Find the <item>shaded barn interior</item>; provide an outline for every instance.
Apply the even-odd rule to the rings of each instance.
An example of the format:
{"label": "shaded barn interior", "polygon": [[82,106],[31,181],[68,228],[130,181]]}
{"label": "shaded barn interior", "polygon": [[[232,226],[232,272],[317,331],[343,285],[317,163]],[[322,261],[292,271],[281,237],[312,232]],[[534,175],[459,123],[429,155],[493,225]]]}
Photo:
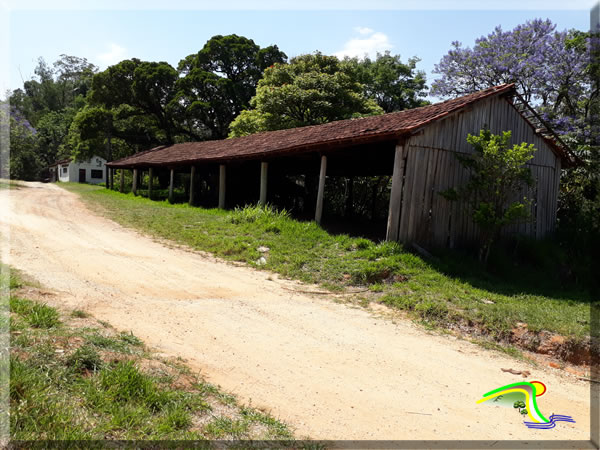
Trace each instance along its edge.
{"label": "shaded barn interior", "polygon": [[[357,215],[356,189],[359,185],[370,210],[360,214],[370,218],[368,228],[361,232],[369,237],[420,243],[429,246],[463,246],[477,238],[477,230],[464,203],[447,201],[439,192],[465,184],[470,174],[460,164],[455,155],[474,151],[466,141],[467,134],[477,134],[486,126],[494,133],[512,130],[512,143],[532,142],[537,150],[529,166],[536,181],[534,187],[521,193],[531,199],[531,221],[515,225],[506,232],[524,234],[538,238],[553,230],[556,216],[556,205],[561,167],[574,164],[568,150],[548,129],[541,128],[528,113],[531,109],[517,96],[513,85],[502,85],[456,99],[416,109],[359,119],[352,119],[315,126],[261,133],[234,139],[176,144],[169,147],[160,147],[109,163],[110,170],[121,169],[120,190],[124,190],[124,169],[131,169],[133,173],[132,190],[136,193],[142,186],[142,172],[147,176],[147,195],[155,198],[157,189],[168,190],[169,201],[186,200],[193,205],[208,207],[231,208],[248,204],[270,204],[292,211],[297,217],[312,219],[336,231],[352,231],[352,217]],[[366,192],[361,177],[377,177]]]}

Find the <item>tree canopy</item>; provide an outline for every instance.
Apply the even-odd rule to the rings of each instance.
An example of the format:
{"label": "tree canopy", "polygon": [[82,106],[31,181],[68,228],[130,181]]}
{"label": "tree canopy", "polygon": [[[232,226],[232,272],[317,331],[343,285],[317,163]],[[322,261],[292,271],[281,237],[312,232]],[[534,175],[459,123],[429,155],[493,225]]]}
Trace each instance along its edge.
{"label": "tree canopy", "polygon": [[68,131],[78,110],[84,106],[96,67],[84,58],[66,55],[61,55],[57,61],[50,65],[40,58],[33,78],[24,82],[23,89],[17,89],[10,93],[8,100],[10,114],[11,154],[10,172],[12,176],[28,179],[36,179],[43,169],[56,160],[71,155],[67,143]]}
{"label": "tree canopy", "polygon": [[384,112],[375,101],[366,97],[363,86],[358,80],[356,70],[349,64],[342,64],[335,56],[328,56],[318,53],[302,55],[292,59],[289,64],[276,64],[266,69],[262,78],[259,82],[256,94],[250,102],[253,109],[243,111],[231,125],[231,137],[269,130],[275,130],[302,126],[320,124],[336,120],[378,114]]}
{"label": "tree canopy", "polygon": [[251,98],[255,95],[257,85],[265,69],[273,64],[286,62],[287,56],[274,45],[262,49],[250,39],[235,35],[224,36],[218,35],[210,39],[198,53],[190,55],[179,62],[178,70],[183,77],[179,79],[177,97],[186,120],[191,123],[200,123],[209,133],[209,137],[215,139],[227,137],[230,124],[242,110],[249,107]]}
{"label": "tree canopy", "polygon": [[402,63],[400,55],[392,55],[388,51],[383,54],[378,53],[373,61],[368,56],[361,60],[357,58],[345,58],[344,63],[350,65],[357,75],[357,79],[364,87],[365,97],[375,100],[385,113],[404,110],[426,105],[428,101],[424,100],[427,94],[426,77],[424,71],[416,71],[416,65],[421,59],[414,57],[409,59],[407,64]]}

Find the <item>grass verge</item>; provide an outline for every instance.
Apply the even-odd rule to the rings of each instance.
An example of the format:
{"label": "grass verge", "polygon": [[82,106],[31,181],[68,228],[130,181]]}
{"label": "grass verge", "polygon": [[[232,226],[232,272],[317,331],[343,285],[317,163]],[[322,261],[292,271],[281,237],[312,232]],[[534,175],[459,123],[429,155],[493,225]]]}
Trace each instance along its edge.
{"label": "grass verge", "polygon": [[[126,226],[200,250],[210,252],[226,260],[238,261],[309,283],[316,283],[333,290],[340,290],[349,285],[369,285],[369,298],[408,312],[411,316],[435,326],[472,329],[500,341],[506,339],[517,323],[526,323],[530,331],[537,332],[544,330],[578,340],[589,335],[589,298],[582,287],[575,285],[565,285],[558,275],[558,269],[547,265],[556,261],[546,256],[541,261],[521,259],[499,252],[491,264],[492,270],[483,269],[476,261],[460,253],[440,253],[432,260],[426,261],[396,244],[329,234],[313,222],[300,222],[270,208],[250,207],[228,211],[190,207],[185,204],[171,205],[164,201],[153,201],[92,186],[76,184],[60,184],[65,188],[80,195],[90,208]],[[521,245],[520,253],[532,246],[526,242]],[[259,247],[267,247],[268,251],[259,251]]]}
{"label": "grass verge", "polygon": [[30,286],[20,289],[25,283],[13,272],[9,277],[3,269],[2,287],[10,287],[11,294],[2,296],[4,311],[10,306],[10,427],[12,440],[88,440],[121,439],[142,440],[267,439],[290,440],[294,437],[288,427],[268,414],[238,403],[236,399],[192,373],[181,361],[160,359],[144,346],[143,342],[130,333],[121,333],[102,325],[82,310],[62,311],[24,296],[36,290]]}

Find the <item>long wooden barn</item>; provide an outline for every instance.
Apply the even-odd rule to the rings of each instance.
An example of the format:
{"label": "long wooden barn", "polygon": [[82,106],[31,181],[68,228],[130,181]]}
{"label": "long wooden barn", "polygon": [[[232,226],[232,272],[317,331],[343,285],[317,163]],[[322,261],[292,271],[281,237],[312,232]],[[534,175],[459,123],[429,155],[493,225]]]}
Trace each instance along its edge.
{"label": "long wooden barn", "polygon": [[318,181],[314,203],[316,221],[321,223],[327,176],[351,177],[388,175],[392,176],[386,235],[388,240],[398,240],[405,243],[415,242],[430,246],[457,246],[475,240],[478,232],[463,204],[447,200],[440,193],[450,188],[462,186],[468,179],[469,174],[458,161],[457,154],[474,152],[466,140],[468,133],[477,134],[486,126],[494,133],[512,130],[512,144],[524,142],[533,143],[537,150],[529,165],[536,184],[525,193],[531,201],[531,220],[514,226],[508,232],[540,238],[554,229],[561,168],[571,166],[575,162],[568,149],[517,93],[513,84],[505,84],[429,106],[371,117],[338,121],[320,125],[261,133],[233,139],[184,143],[160,147],[109,163],[110,169],[121,169],[121,190],[123,185],[123,169],[133,170],[133,192],[138,188],[141,171],[149,172],[148,194],[152,197],[153,181],[158,173],[169,173],[169,196],[171,200],[176,173],[189,173],[189,201],[193,204],[199,176],[218,185],[218,206],[223,208],[242,191],[264,205],[275,193],[271,187],[276,176],[308,175]]}

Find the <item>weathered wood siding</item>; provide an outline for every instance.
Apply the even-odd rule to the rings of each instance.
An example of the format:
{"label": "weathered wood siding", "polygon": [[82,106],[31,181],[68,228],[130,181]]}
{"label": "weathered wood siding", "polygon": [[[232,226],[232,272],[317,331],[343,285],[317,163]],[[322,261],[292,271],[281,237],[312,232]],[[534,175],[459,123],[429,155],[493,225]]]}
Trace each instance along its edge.
{"label": "weathered wood siding", "polygon": [[560,169],[560,160],[543,140],[506,99],[497,97],[477,103],[470,108],[424,128],[407,141],[402,155],[404,159],[404,174],[400,199],[400,214],[398,239],[403,242],[417,242],[429,245],[453,247],[475,241],[478,232],[464,203],[447,201],[438,193],[453,187],[458,187],[466,183],[469,175],[456,158],[456,153],[472,153],[474,149],[465,141],[468,134],[477,134],[486,124],[494,134],[509,130],[513,131],[511,145],[523,142],[533,143],[537,150],[529,166],[536,183],[532,188],[523,187],[519,194],[525,194],[531,201],[531,221],[510,226],[505,233],[520,233],[539,238],[554,229]]}

